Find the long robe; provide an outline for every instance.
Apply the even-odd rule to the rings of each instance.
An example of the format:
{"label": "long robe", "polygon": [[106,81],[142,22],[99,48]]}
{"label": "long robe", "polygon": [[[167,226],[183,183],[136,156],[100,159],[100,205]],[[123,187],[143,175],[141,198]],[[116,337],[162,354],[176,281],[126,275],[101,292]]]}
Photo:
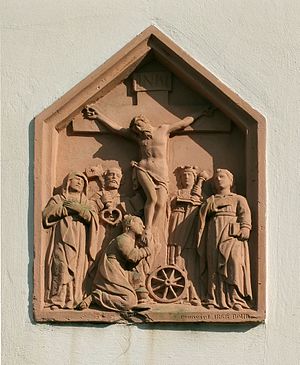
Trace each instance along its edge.
{"label": "long robe", "polygon": [[172,210],[169,223],[169,237],[168,241],[169,251],[169,263],[175,264],[181,268],[186,270],[190,279],[196,287],[198,278],[199,265],[198,263],[199,259],[197,253],[197,244],[196,240],[197,234],[197,218],[200,204],[200,200],[191,195],[190,191],[179,190],[176,197],[172,200],[171,207]]}
{"label": "long robe", "polygon": [[46,263],[46,306],[50,306],[54,305],[63,308],[74,308],[82,301],[84,294],[84,282],[87,270],[90,244],[96,237],[97,223],[97,215],[95,211],[89,207],[89,202],[83,194],[81,198],[81,203],[84,208],[80,216],[77,214],[69,215],[67,208],[62,205],[67,199],[65,194],[59,194],[52,197],[49,201],[43,212],[43,223],[45,228],[52,228]]}
{"label": "long robe", "polygon": [[120,311],[125,310],[129,310],[137,304],[137,296],[135,290],[135,286],[139,286],[140,277],[136,267],[140,261],[150,255],[150,251],[148,247],[140,248],[135,246],[135,240],[124,233],[120,235],[111,241],[100,259],[97,272],[94,281],[92,296],[94,302],[100,306],[110,310]]}
{"label": "long robe", "polygon": [[244,308],[249,308],[249,302],[252,298],[250,264],[248,242],[239,240],[237,237],[241,228],[246,228],[251,229],[251,213],[245,197],[231,193],[225,196],[217,195],[210,196],[207,201],[200,210],[200,233],[199,242],[200,266],[202,281],[205,288],[205,298],[203,303],[222,309],[232,308],[237,304]]}
{"label": "long robe", "polygon": [[[121,223],[115,225],[111,225],[103,221],[99,218],[98,236],[91,250],[92,256],[93,261],[95,261],[97,256],[101,250],[105,249],[105,248],[111,240],[117,236],[122,233],[122,227]],[[125,204],[122,202],[121,204],[120,193],[115,194],[111,199],[109,195],[111,193],[103,189],[94,194],[91,199],[95,205],[97,210],[98,215],[100,216],[101,212],[105,209],[105,201],[108,200],[107,197],[110,198],[111,205],[113,209],[118,209],[122,214],[122,218],[127,213],[125,209]]]}

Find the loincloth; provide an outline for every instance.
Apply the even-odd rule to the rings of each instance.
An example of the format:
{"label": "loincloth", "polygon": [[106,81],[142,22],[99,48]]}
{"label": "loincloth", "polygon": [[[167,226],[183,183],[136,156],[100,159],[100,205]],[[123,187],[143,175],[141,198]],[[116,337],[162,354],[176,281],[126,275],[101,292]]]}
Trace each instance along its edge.
{"label": "loincloth", "polygon": [[168,181],[167,181],[160,176],[150,171],[139,166],[137,162],[133,161],[132,162],[131,164],[133,168],[132,181],[133,179],[133,186],[134,190],[137,190],[140,185],[138,181],[137,172],[137,170],[143,171],[155,189],[158,189],[162,187],[166,189],[167,193],[168,191]]}

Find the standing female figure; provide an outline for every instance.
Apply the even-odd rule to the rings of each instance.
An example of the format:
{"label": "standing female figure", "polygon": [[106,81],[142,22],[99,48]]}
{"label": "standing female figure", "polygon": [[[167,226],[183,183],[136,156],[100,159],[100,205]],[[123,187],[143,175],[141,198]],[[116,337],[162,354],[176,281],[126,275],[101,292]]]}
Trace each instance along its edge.
{"label": "standing female figure", "polygon": [[227,309],[231,308],[237,310],[249,308],[249,303],[252,298],[250,264],[248,243],[251,227],[251,214],[247,201],[243,196],[232,193],[231,189],[233,182],[233,176],[231,172],[225,169],[217,169],[214,178],[214,182],[217,194],[211,196],[201,208],[200,213],[200,233],[198,249],[200,256],[200,266],[202,281],[204,283],[205,299],[201,302],[209,308]]}
{"label": "standing female figure", "polygon": [[86,275],[88,264],[88,260],[91,243],[96,238],[97,220],[97,215],[95,210],[91,208],[90,203],[87,198],[87,186],[88,184],[86,176],[79,172],[71,172],[66,178],[62,194],[54,195],[49,201],[43,212],[43,224],[45,228],[52,228],[51,235],[46,264],[46,300],[47,304],[51,309],[60,308],[66,308],[70,309],[74,308],[82,301],[84,294],[84,282]]}

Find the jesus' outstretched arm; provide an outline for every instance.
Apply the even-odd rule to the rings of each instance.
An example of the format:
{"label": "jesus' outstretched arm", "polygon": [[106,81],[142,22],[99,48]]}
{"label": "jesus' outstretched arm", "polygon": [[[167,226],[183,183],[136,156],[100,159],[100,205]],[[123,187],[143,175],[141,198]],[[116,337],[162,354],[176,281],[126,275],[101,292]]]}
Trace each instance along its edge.
{"label": "jesus' outstretched arm", "polygon": [[97,109],[95,107],[87,106],[82,110],[83,117],[90,120],[95,120],[100,122],[103,125],[113,132],[113,133],[118,134],[126,138],[134,139],[133,135],[128,128],[124,128],[122,127],[117,123],[112,120]]}
{"label": "jesus' outstretched arm", "polygon": [[211,116],[216,109],[215,108],[211,106],[207,106],[203,111],[195,113],[191,115],[184,118],[185,119],[180,120],[177,122],[170,125],[169,126],[168,132],[171,133],[181,130],[189,126],[193,123],[198,119],[204,116]]}

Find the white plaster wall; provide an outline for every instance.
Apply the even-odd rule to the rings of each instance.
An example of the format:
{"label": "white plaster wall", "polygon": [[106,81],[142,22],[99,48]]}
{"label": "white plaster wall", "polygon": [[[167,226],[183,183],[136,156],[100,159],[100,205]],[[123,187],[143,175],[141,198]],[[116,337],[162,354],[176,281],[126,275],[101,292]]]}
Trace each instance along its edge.
{"label": "white plaster wall", "polygon": [[[299,364],[300,352],[299,334],[300,322],[299,250],[300,200],[300,133],[299,120],[300,98],[299,76],[300,28],[299,24],[300,4],[299,0],[130,0],[2,0],[2,191],[3,202],[2,231],[2,317],[3,365],[40,364],[151,364],[262,365]],[[33,133],[32,119],[117,51],[150,24],[154,24],[267,118],[267,275],[267,323],[256,326],[203,325],[150,325],[136,326],[114,325],[60,325],[36,324],[31,321],[32,269],[33,251],[32,205]]]}

